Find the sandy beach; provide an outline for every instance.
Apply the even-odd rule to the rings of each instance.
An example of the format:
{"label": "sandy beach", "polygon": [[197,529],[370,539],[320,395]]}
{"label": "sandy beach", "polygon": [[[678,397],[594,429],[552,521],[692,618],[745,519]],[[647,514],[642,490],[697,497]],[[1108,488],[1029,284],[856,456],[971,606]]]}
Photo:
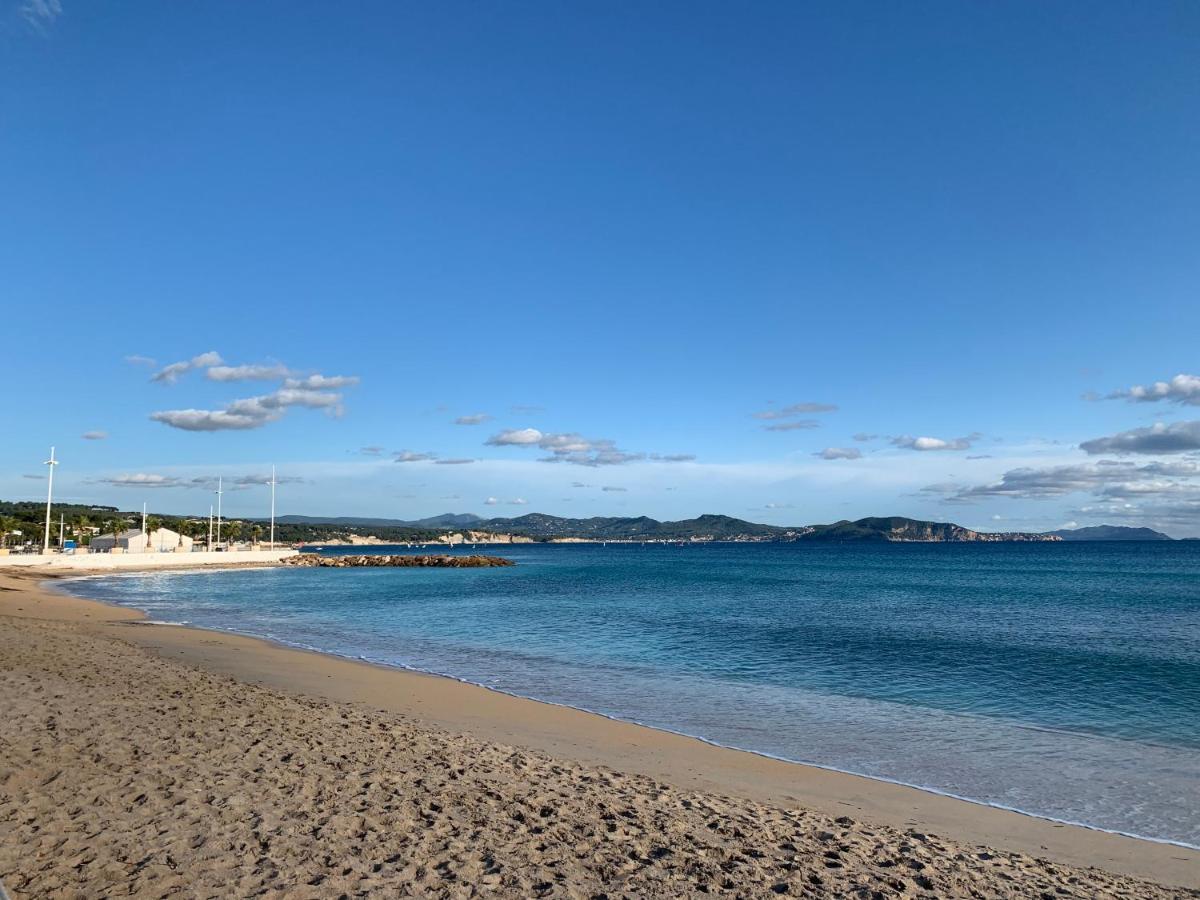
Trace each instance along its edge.
{"label": "sandy beach", "polygon": [[161,896],[681,897],[711,895],[838,897],[1200,897],[1200,852],[1054,823],[872,780],[778,761],[453,681],[284,648],[263,641],[188,628],[147,624],[133,611],[64,596],[40,586],[45,573],[0,571],[0,878],[14,899],[38,897]]}

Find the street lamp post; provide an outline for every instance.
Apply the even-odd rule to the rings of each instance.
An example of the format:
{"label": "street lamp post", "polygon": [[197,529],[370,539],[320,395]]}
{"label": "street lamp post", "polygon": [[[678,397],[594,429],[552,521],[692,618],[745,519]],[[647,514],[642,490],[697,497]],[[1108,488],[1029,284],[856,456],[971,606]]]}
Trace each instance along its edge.
{"label": "street lamp post", "polygon": [[222,479],[219,475],[218,484],[218,489],[216,490],[217,504],[216,537],[218,547],[221,541],[221,499],[223,492],[222,488],[223,484]]}
{"label": "street lamp post", "polygon": [[270,532],[269,547],[273,551],[275,540],[275,491],[277,483],[275,466],[273,464],[272,468],[271,479],[269,483],[271,490],[271,509]]}
{"label": "street lamp post", "polygon": [[51,513],[53,478],[54,467],[60,463],[55,458],[55,448],[51,446],[50,459],[43,463],[49,467],[48,488],[44,537],[44,545],[43,552],[48,554],[50,543]]}

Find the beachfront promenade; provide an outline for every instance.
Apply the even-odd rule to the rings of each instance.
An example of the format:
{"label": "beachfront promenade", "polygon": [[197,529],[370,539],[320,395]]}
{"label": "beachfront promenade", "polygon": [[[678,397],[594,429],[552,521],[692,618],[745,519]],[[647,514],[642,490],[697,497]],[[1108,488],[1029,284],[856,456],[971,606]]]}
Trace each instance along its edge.
{"label": "beachfront promenade", "polygon": [[151,569],[277,563],[298,553],[294,548],[271,550],[254,550],[219,552],[202,551],[187,553],[145,553],[115,554],[109,553],[0,555],[0,568],[37,568],[58,571],[69,570],[88,571],[125,570],[130,571]]}

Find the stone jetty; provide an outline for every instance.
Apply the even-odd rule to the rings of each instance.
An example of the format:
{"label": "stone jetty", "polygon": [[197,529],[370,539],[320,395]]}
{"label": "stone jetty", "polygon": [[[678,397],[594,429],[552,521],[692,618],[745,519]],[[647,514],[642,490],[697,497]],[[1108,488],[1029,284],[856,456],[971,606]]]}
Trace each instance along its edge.
{"label": "stone jetty", "polygon": [[504,558],[484,555],[455,556],[451,555],[356,555],[330,556],[313,553],[304,553],[281,560],[284,565],[306,567],[421,567],[454,568],[503,567],[515,565],[512,561]]}

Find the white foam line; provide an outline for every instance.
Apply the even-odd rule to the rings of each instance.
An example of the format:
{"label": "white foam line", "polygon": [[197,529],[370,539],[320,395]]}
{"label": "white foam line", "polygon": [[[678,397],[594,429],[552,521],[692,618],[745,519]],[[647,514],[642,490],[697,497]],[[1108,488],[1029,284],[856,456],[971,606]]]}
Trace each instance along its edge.
{"label": "white foam line", "polygon": [[[770,760],[809,767],[907,788],[980,806],[993,808],[1053,823],[1083,828],[1091,831],[1200,851],[1200,845],[1182,841],[1108,828],[1081,821],[1061,818],[1016,807],[969,797],[927,786],[788,757],[722,743],[706,737],[563,702],[550,701],[506,690],[449,673],[330,650],[266,634],[229,627],[201,626],[182,623],[150,622],[146,624],[177,624],[191,628],[254,638],[287,647],[381,667],[411,672],[451,680],[514,698],[577,711],[614,721],[638,726],[698,741],[717,748],[747,753]],[[133,572],[115,576],[86,576],[59,580],[64,582],[97,577],[129,577]],[[190,571],[185,574],[202,574]]]}

